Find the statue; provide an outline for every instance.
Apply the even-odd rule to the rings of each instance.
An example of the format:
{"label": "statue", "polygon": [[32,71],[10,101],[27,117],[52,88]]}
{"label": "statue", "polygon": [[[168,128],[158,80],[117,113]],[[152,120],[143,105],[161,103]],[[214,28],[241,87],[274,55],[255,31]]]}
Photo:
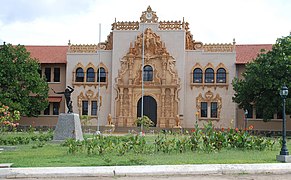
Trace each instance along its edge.
{"label": "statue", "polygon": [[108,114],[107,121],[108,119],[108,125],[112,125],[112,119],[111,114]]}
{"label": "statue", "polygon": [[175,120],[175,124],[174,128],[178,128],[181,129],[182,128],[180,123],[180,119],[179,115],[176,115]]}
{"label": "statue", "polygon": [[179,127],[180,127],[180,119],[178,114],[175,119],[176,123],[176,126]]}
{"label": "statue", "polygon": [[55,94],[64,94],[66,101],[66,103],[68,110],[67,114],[68,113],[73,113],[73,109],[72,111],[73,108],[71,98],[71,94],[74,90],[72,87],[68,86],[67,87],[64,92],[56,92],[54,91],[56,90],[52,89]]}
{"label": "statue", "polygon": [[111,114],[108,114],[108,115],[107,119],[108,123],[109,124],[105,125],[105,132],[109,132],[111,134],[113,131],[114,133],[115,127],[115,126],[112,121],[112,117]]}

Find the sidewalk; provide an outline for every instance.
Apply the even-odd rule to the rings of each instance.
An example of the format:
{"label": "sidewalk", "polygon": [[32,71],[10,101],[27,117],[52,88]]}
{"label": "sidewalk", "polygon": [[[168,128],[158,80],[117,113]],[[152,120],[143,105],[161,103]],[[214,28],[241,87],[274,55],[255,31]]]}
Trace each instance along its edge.
{"label": "sidewalk", "polygon": [[291,165],[287,163],[275,163],[271,164],[214,164],[192,165],[159,165],[137,166],[109,166],[87,167],[56,167],[34,168],[0,168],[0,178],[28,178],[71,177],[102,177],[125,176],[146,176],[150,175],[153,176],[157,175],[159,176],[190,175],[199,175],[230,174],[260,174],[264,173],[273,174],[284,174],[288,173],[291,174]]}

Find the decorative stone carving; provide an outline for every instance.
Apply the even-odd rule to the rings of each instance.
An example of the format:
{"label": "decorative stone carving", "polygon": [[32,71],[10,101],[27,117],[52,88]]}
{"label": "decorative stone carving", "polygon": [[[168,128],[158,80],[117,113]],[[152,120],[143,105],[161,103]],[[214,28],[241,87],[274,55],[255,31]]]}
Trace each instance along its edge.
{"label": "decorative stone carving", "polygon": [[[186,50],[195,50],[202,49],[203,45],[203,43],[201,42],[195,42],[197,41],[193,40],[193,36],[190,31],[186,30],[185,45]],[[188,23],[186,23],[187,25],[188,28]]]}
{"label": "decorative stone carving", "polygon": [[181,21],[160,21],[159,24],[159,29],[162,30],[180,30],[182,29],[182,25]]}
{"label": "decorative stone carving", "polygon": [[142,12],[142,14],[140,18],[140,22],[143,23],[156,23],[158,22],[158,18],[155,11],[152,11],[151,7],[149,6],[148,5],[147,11]]}
{"label": "decorative stone carving", "polygon": [[[219,120],[220,118],[220,114],[222,106],[222,99],[219,94],[216,94],[215,98],[213,93],[213,91],[212,93],[209,89],[204,95],[204,98],[201,93],[196,98],[196,105],[197,111],[200,112],[201,108],[201,102],[207,102],[209,104],[212,102],[217,102],[217,118],[211,118],[210,119],[214,119]],[[199,117],[201,114],[199,112]],[[200,116],[199,118],[201,118]],[[208,119],[210,118],[208,118],[206,118]]]}
{"label": "decorative stone carving", "polygon": [[206,52],[233,52],[234,50],[234,45],[230,43],[228,44],[224,43],[226,44],[204,44],[203,46],[203,50]]}
{"label": "decorative stone carving", "polygon": [[[130,56],[141,56],[142,54],[142,36],[144,35],[144,43],[145,53],[146,57],[148,57],[154,55],[160,55],[169,56],[169,54],[166,49],[164,43],[162,43],[159,36],[152,31],[152,29],[148,28],[147,28],[143,34],[138,35],[133,47],[131,43],[129,51],[127,55]],[[144,58],[146,59],[150,59],[151,58]]]}
{"label": "decorative stone carving", "polygon": [[[85,92],[85,96],[82,91],[77,98],[78,106],[79,114],[83,113],[82,112],[82,101],[86,100],[90,104],[91,101],[97,101],[97,104],[101,106],[100,107],[102,106],[102,97],[101,95],[98,100],[98,92],[96,94],[93,92],[95,91],[89,90]],[[94,93],[95,95],[94,97]]]}
{"label": "decorative stone carving", "polygon": [[142,39],[144,39],[144,65],[148,65],[152,67],[153,71],[153,81],[144,81],[144,87],[152,94],[147,93],[143,94],[154,97],[158,104],[157,115],[157,126],[162,127],[173,127],[175,124],[175,116],[178,112],[178,90],[180,86],[180,80],[177,73],[175,59],[169,55],[164,43],[161,41],[160,37],[149,28],[147,28],[144,33],[137,36],[135,42],[130,43],[128,53],[120,60],[121,66],[118,72],[118,76],[115,80],[116,84],[115,88],[117,92],[116,105],[117,126],[133,126],[133,123],[137,117],[137,103],[141,96],[141,83],[143,67],[141,66],[142,62]]}
{"label": "decorative stone carving", "polygon": [[125,22],[121,21],[123,22],[114,22],[112,25],[112,30],[138,30],[139,28],[139,22]]}
{"label": "decorative stone carving", "polygon": [[86,44],[80,45],[72,45],[69,41],[69,47],[68,52],[71,53],[95,53],[99,50],[112,50],[113,42],[113,34],[111,31],[110,33],[107,37],[107,41],[96,44],[84,45]]}

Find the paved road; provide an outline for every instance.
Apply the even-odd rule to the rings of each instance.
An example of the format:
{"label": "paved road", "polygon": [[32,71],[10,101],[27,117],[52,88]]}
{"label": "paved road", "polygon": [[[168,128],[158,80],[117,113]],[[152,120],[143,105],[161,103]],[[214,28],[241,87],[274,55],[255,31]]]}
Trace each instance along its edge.
{"label": "paved road", "polygon": [[57,178],[29,178],[24,180],[46,180],[50,179],[57,180],[97,180],[95,179],[102,180],[113,180],[111,179],[118,180],[169,180],[290,180],[291,178],[291,174],[281,174],[277,175],[271,174],[255,174],[250,175],[246,174],[237,174],[233,175],[230,174],[226,175],[205,175],[177,176],[151,176],[143,177],[145,176],[133,177],[77,177]]}

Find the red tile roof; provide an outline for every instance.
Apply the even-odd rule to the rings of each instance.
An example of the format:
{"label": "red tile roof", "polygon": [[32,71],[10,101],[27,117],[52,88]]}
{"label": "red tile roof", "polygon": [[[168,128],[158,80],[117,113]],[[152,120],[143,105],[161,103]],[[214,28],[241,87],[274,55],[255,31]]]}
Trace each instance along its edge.
{"label": "red tile roof", "polygon": [[244,45],[236,45],[236,64],[245,64],[252,61],[254,59],[260,54],[261,50],[261,49],[265,49],[266,51],[270,51],[272,48],[272,44],[248,44]]}
{"label": "red tile roof", "polygon": [[[67,62],[67,58],[66,54],[68,50],[68,46],[25,46],[28,52],[29,51],[30,52],[32,57],[37,59],[42,63],[65,63]],[[236,64],[245,64],[249,62],[250,62],[257,57],[257,56],[261,51],[261,49],[264,49],[268,51],[272,49],[272,44],[247,44],[243,45],[236,45]]]}
{"label": "red tile roof", "polygon": [[38,59],[40,63],[66,63],[67,61],[67,54],[68,46],[25,46],[28,52],[29,51],[31,53],[31,57]]}

